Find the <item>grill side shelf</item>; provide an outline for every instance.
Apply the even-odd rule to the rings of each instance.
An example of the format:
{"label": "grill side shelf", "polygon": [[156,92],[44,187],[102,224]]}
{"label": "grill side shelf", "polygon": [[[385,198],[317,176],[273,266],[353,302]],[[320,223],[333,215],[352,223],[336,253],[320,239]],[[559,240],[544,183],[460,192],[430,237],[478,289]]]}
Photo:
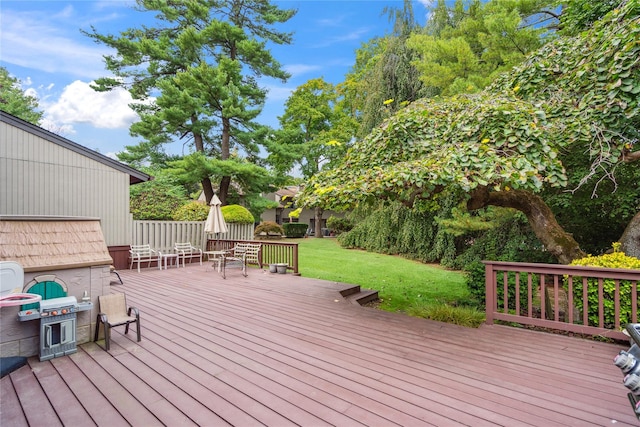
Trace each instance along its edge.
{"label": "grill side shelf", "polygon": [[[21,321],[27,321],[40,319],[42,316],[38,310],[31,309],[29,310],[18,311],[18,319]],[[78,312],[91,310],[93,307],[93,302],[82,302],[77,304],[77,306],[70,312]]]}
{"label": "grill side shelf", "polygon": [[27,321],[39,319],[41,318],[39,311],[35,310],[26,310],[22,311],[18,311],[18,317],[20,321]]}

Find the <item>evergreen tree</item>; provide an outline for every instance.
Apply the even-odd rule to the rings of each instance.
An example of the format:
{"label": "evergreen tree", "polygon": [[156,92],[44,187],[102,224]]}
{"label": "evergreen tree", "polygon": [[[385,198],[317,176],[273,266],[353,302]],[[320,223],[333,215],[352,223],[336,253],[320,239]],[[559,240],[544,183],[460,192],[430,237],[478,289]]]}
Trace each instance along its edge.
{"label": "evergreen tree", "polygon": [[[257,84],[257,77],[265,76],[285,80],[289,77],[266,47],[267,43],[286,44],[291,42],[291,34],[275,30],[275,24],[285,22],[295,15],[295,10],[280,9],[267,0],[221,0],[185,1],[137,0],[137,6],[143,12],[156,12],[157,26],[132,28],[116,36],[101,34],[94,28],[85,34],[97,41],[114,49],[118,53],[105,57],[107,69],[117,77],[97,79],[95,89],[103,92],[118,87],[126,87],[135,99],[141,101],[132,106],[142,119],[131,126],[131,135],[144,137],[146,142],[135,148],[129,146],[130,156],[139,160],[157,152],[163,144],[179,139],[195,151],[223,161],[229,160],[234,149],[243,150],[250,159],[257,156],[259,142],[267,132],[254,121],[261,111],[266,97],[266,91]],[[231,180],[231,174],[219,176],[220,199],[225,204]],[[209,176],[199,177],[208,202],[213,195],[213,187]]]}
{"label": "evergreen tree", "polygon": [[0,66],[0,110],[9,113],[26,121],[37,125],[42,118],[43,112],[37,111],[38,105],[37,99],[24,93],[21,88],[20,81],[16,78],[11,76],[6,68]]}

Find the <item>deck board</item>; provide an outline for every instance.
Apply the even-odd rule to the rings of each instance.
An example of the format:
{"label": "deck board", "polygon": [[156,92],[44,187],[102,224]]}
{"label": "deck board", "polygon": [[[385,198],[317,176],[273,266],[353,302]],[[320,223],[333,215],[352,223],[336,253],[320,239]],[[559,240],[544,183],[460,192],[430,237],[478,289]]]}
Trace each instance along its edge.
{"label": "deck board", "polygon": [[32,367],[32,371],[51,403],[53,408],[60,419],[63,425],[67,425],[90,426],[95,424],[89,415],[67,386],[64,380],[59,374],[51,363],[40,363]]}
{"label": "deck board", "polygon": [[120,271],[124,284],[112,285],[112,292],[126,292],[128,302],[140,308],[143,340],[138,343],[131,331],[125,336],[123,327],[113,329],[110,353],[93,343],[82,344],[75,354],[42,362],[30,357],[29,364],[1,380],[0,425],[83,425],[256,426],[260,425],[343,426],[466,426],[541,426],[638,425],[627,400],[621,374],[611,360],[625,346],[502,326],[483,326],[476,330],[352,305],[338,293],[349,285],[286,275],[273,274],[252,268],[247,279],[235,270],[229,270],[226,281],[207,264],[167,270]]}
{"label": "deck board", "polygon": [[28,423],[22,407],[10,376],[6,376],[0,380],[0,425],[9,425],[17,427],[27,427]]}

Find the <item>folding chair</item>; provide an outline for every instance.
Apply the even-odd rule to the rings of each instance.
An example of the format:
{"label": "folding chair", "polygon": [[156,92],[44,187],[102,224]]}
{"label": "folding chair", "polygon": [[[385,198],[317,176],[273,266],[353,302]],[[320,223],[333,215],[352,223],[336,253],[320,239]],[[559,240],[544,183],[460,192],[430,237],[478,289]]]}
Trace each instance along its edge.
{"label": "folding chair", "polygon": [[99,314],[97,315],[94,338],[94,342],[98,340],[100,325],[101,323],[104,328],[105,350],[109,351],[110,347],[110,336],[111,328],[118,326],[125,325],[125,334],[127,334],[131,323],[136,323],[137,341],[141,342],[140,322],[140,318],[138,309],[134,307],[128,307],[126,303],[126,298],[124,293],[111,294],[99,296]]}

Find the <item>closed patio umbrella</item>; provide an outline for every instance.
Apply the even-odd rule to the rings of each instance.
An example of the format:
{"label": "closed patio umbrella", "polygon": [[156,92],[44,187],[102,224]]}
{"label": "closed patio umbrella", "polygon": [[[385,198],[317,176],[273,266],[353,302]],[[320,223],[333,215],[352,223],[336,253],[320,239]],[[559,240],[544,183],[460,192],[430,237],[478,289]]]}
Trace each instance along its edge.
{"label": "closed patio umbrella", "polygon": [[219,233],[227,233],[228,229],[221,210],[221,202],[218,197],[214,194],[211,200],[210,205],[210,209],[205,225],[205,232],[209,234],[216,234],[216,240],[220,239],[219,238]]}

